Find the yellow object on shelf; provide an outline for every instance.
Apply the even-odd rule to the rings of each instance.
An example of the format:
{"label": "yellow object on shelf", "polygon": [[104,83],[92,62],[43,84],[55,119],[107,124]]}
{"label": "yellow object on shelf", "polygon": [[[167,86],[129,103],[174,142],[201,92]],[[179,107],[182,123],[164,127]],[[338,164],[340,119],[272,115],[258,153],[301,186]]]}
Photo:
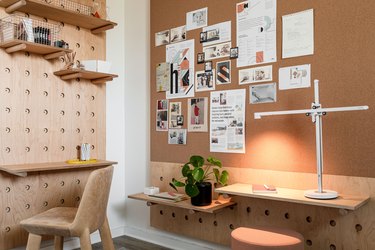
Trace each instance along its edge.
{"label": "yellow object on shelf", "polygon": [[69,164],[89,164],[97,162],[97,159],[93,159],[82,161],[78,159],[73,159],[65,161]]}

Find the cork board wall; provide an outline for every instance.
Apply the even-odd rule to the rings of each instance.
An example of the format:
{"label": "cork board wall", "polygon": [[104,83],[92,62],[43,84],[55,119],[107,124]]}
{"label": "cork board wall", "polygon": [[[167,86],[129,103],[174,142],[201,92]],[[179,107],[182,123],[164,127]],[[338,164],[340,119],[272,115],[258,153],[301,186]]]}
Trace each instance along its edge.
{"label": "cork board wall", "polygon": [[[375,63],[374,54],[375,33],[370,31],[374,28],[375,20],[372,11],[375,7],[375,2],[367,0],[354,4],[349,0],[336,1],[332,0],[303,1],[295,0],[278,0],[277,5],[277,62],[273,63],[273,80],[278,83],[278,68],[311,63],[311,79],[320,79],[320,101],[323,107],[334,107],[368,105],[370,110],[358,112],[343,112],[329,114],[323,118],[324,172],[329,174],[370,177],[375,177],[373,169],[375,138],[374,114],[375,72],[372,68]],[[228,0],[202,1],[198,0],[184,1],[180,0],[151,0],[151,60],[150,64],[151,80],[150,112],[151,162],[185,162],[192,154],[211,155],[220,159],[226,167],[252,168],[314,173],[316,169],[315,154],[315,128],[310,119],[302,115],[270,117],[254,121],[254,112],[309,108],[314,98],[314,87],[291,90],[277,90],[277,103],[250,105],[248,99],[249,94],[248,85],[239,85],[236,60],[232,60],[232,84],[216,86],[216,90],[239,89],[246,88],[246,154],[209,153],[209,133],[187,133],[187,145],[168,145],[167,132],[157,132],[155,127],[156,101],[165,98],[165,92],[156,92],[155,73],[156,64],[165,62],[165,46],[155,47],[154,33],[186,24],[186,12],[208,7],[208,26],[231,20],[232,36],[232,46],[236,45],[236,3],[242,1]],[[282,16],[309,9],[314,9],[314,55],[283,59],[281,54],[282,34]],[[187,31],[187,39],[195,39],[195,54],[202,51],[202,45],[199,41],[199,36],[202,29]],[[182,102],[182,113],[187,118],[187,99],[173,99]],[[209,97],[209,92],[195,93],[195,97]],[[204,70],[203,64],[195,64],[195,71]],[[213,60],[213,65],[222,59]]]}

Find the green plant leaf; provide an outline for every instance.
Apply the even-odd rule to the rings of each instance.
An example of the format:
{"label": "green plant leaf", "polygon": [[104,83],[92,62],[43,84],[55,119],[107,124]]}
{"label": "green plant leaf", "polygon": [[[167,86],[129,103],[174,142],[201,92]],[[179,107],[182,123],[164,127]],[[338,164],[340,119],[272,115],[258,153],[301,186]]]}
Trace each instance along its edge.
{"label": "green plant leaf", "polygon": [[195,181],[200,182],[202,181],[204,176],[204,172],[202,168],[195,168],[192,172],[193,177]]}
{"label": "green plant leaf", "polygon": [[219,183],[223,185],[227,185],[227,184],[229,177],[229,173],[225,170],[223,170],[221,174],[220,181]]}
{"label": "green plant leaf", "polygon": [[183,177],[187,177],[187,175],[191,172],[189,164],[185,164],[182,168],[182,173]]}
{"label": "green plant leaf", "polygon": [[195,184],[196,181],[195,180],[192,174],[193,173],[189,173],[186,178],[186,179],[185,183],[188,184],[193,184],[191,185]]}
{"label": "green plant leaf", "polygon": [[215,168],[213,168],[213,174],[214,172],[216,182],[219,183],[220,173],[219,169]]}
{"label": "green plant leaf", "polygon": [[178,192],[177,188],[176,187],[173,183],[169,183],[169,184],[172,188]]}
{"label": "green plant leaf", "polygon": [[203,166],[204,164],[204,158],[201,156],[194,155],[190,157],[190,163],[195,167],[193,168],[198,168]]}
{"label": "green plant leaf", "polygon": [[213,157],[208,157],[207,160],[208,162],[215,166],[218,166],[220,169],[222,166],[222,162],[219,160]]}
{"label": "green plant leaf", "polygon": [[187,184],[185,187],[185,191],[188,196],[193,197],[197,196],[199,194],[199,190],[196,185]]}
{"label": "green plant leaf", "polygon": [[176,187],[184,187],[185,185],[185,183],[179,181],[173,178],[172,180],[172,184]]}

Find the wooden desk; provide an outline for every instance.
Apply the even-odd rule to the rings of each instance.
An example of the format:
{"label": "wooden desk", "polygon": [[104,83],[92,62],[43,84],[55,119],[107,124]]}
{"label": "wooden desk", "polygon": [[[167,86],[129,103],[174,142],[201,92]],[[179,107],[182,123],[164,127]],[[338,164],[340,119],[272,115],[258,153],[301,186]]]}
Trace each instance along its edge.
{"label": "wooden desk", "polygon": [[304,195],[304,190],[300,190],[283,188],[277,188],[277,193],[271,193],[267,194],[261,193],[252,193],[252,184],[246,184],[238,183],[236,184],[230,185],[216,189],[215,188],[215,192],[226,194],[241,196],[264,199],[273,200],[296,203],[310,205],[329,207],[348,210],[355,210],[359,208],[365,204],[371,199],[367,196],[355,196],[340,194],[337,199],[327,200],[321,200],[306,198]]}

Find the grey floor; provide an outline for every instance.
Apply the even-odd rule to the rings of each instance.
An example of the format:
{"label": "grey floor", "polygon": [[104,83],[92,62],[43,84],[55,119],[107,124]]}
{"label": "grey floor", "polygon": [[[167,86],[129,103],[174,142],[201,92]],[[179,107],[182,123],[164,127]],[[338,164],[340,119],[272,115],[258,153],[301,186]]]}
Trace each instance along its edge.
{"label": "grey floor", "polygon": [[[116,250],[171,250],[171,249],[160,246],[146,242],[130,237],[126,236],[125,236],[121,236],[113,239],[115,247]],[[95,243],[97,244],[93,244],[93,250],[102,250],[102,244],[100,243]]]}

